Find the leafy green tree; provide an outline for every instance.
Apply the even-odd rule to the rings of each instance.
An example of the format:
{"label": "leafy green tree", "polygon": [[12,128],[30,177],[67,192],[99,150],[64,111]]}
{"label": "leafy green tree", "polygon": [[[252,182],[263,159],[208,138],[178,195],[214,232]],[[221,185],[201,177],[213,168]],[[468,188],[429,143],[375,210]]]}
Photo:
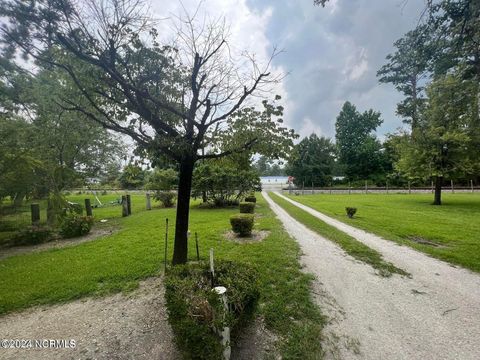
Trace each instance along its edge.
{"label": "leafy green tree", "polygon": [[207,202],[217,206],[224,206],[237,204],[240,199],[253,190],[260,187],[260,180],[257,172],[253,169],[239,169],[234,163],[226,161],[220,161],[209,161],[199,165],[194,171],[193,186],[193,195],[199,197],[205,194]]}
{"label": "leafy green tree", "polygon": [[354,105],[347,101],[343,106],[336,120],[336,143],[338,151],[339,162],[345,166],[345,172],[347,177],[352,180],[373,178],[384,173],[384,165],[385,159],[381,150],[382,146],[373,133],[382,122],[380,118],[380,113],[372,110],[371,109],[363,113],[359,113]]}
{"label": "leafy green tree", "polygon": [[126,165],[123,170],[118,180],[122,188],[127,189],[138,189],[142,188],[145,183],[146,171],[139,166],[134,163],[129,163],[131,164]]}
{"label": "leafy green tree", "polygon": [[38,154],[31,145],[35,135],[31,125],[19,118],[8,118],[4,115],[0,115],[0,199],[8,196],[13,199],[15,206],[20,206],[25,196],[30,194],[34,190],[37,183],[37,172],[43,167],[43,162],[38,158]]}
{"label": "leafy green tree", "polygon": [[[173,263],[185,263],[187,259],[187,237],[192,177],[195,164],[200,160],[218,158],[245,151],[255,147],[267,149],[263,141],[282,137],[291,140],[293,134],[280,126],[276,119],[281,109],[270,101],[265,101],[263,109],[257,111],[249,100],[280,78],[269,71],[269,65],[263,66],[255,61],[255,57],[244,53],[246,57],[234,58],[228,45],[227,26],[222,23],[206,24],[188,16],[177,22],[178,41],[174,47],[160,44],[155,27],[139,0],[105,1],[40,0],[27,4],[7,0],[0,9],[0,16],[5,20],[2,29],[3,54],[15,56],[18,50],[42,63],[62,69],[70,76],[82,98],[81,102],[64,97],[61,104],[66,110],[79,112],[106,128],[128,135],[154,159],[168,157],[179,165],[178,195]],[[52,51],[68,56],[51,59]],[[243,136],[234,136],[234,132],[241,132]],[[256,118],[251,117],[257,112],[261,115]],[[251,66],[245,67],[245,59]],[[201,153],[208,146],[209,151]]]}
{"label": "leafy green tree", "polygon": [[431,33],[428,31],[427,26],[421,26],[409,32],[402,38],[394,42],[395,52],[386,57],[388,63],[381,68],[377,73],[380,82],[393,84],[398,91],[402,93],[405,97],[397,106],[397,114],[403,118],[405,123],[411,124],[412,129],[417,127],[420,114],[425,102],[424,91],[423,85],[429,75],[428,67],[433,54],[433,47],[430,42]]}
{"label": "leafy green tree", "polygon": [[329,138],[319,137],[315,134],[311,134],[310,136],[303,139],[295,146],[287,166],[287,173],[295,178],[295,183],[300,184],[304,183],[308,186],[312,184],[315,186],[326,186],[331,182],[336,150],[335,146]]}
{"label": "leafy green tree", "polygon": [[146,189],[151,190],[157,190],[168,191],[173,189],[178,182],[178,174],[175,170],[171,169],[156,169],[149,174],[147,178]]}
{"label": "leafy green tree", "polygon": [[281,168],[279,164],[274,162],[270,159],[263,155],[255,162],[254,167],[256,169],[260,176],[284,176],[285,172],[283,168]]}
{"label": "leafy green tree", "polygon": [[400,156],[396,166],[403,173],[410,178],[434,178],[435,184],[434,205],[441,205],[441,191],[444,178],[455,178],[469,174],[478,173],[480,137],[479,109],[479,84],[475,81],[468,81],[462,80],[459,75],[451,74],[439,78],[427,88],[428,104],[418,130],[414,132],[412,137],[404,137],[398,144]]}
{"label": "leafy green tree", "polygon": [[425,21],[433,35],[432,40],[432,44],[435,48],[434,56],[432,60],[431,69],[436,76],[443,75],[450,73],[453,68],[456,68],[456,72],[460,71],[461,76],[466,79],[476,80],[479,81],[480,77],[480,49],[479,45],[480,31],[480,2],[476,0],[444,0],[430,4],[430,14]]}

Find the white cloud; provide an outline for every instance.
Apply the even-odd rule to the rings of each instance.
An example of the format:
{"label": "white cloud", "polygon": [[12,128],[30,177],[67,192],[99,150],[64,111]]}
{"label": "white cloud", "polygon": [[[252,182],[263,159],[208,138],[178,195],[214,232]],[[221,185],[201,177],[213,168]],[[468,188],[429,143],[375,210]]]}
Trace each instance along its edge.
{"label": "white cloud", "polygon": [[304,118],[302,122],[298,131],[298,132],[300,136],[299,142],[302,138],[309,136],[313,133],[314,133],[319,136],[322,136],[322,131],[320,127],[309,118]]}

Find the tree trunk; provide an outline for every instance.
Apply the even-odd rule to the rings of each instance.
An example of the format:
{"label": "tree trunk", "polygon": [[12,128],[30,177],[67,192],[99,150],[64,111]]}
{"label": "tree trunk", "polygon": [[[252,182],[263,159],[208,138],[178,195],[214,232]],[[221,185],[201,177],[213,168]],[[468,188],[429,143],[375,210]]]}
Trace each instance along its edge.
{"label": "tree trunk", "polygon": [[441,194],[443,181],[443,177],[441,176],[436,176],[435,179],[435,189],[434,200],[433,205],[441,205]]}
{"label": "tree trunk", "polygon": [[21,207],[23,202],[23,200],[26,194],[22,191],[18,191],[20,192],[16,193],[14,200],[14,207],[17,208]]}
{"label": "tree trunk", "polygon": [[176,217],[175,237],[173,259],[173,265],[186,263],[187,261],[188,242],[187,235],[189,223],[189,206],[191,193],[192,179],[194,164],[194,159],[191,157],[186,157],[180,162],[179,178],[178,193]]}

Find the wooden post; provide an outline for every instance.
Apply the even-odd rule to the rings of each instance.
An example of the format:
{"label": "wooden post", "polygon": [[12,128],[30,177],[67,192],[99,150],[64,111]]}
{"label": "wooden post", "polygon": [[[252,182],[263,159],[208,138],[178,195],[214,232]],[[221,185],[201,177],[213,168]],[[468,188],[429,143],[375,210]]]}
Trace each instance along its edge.
{"label": "wooden post", "polygon": [[451,192],[454,193],[454,184],[452,179],[451,182]]}
{"label": "wooden post", "polygon": [[369,193],[368,192],[368,180],[366,180],[365,183],[365,194]]}
{"label": "wooden post", "polygon": [[304,187],[304,182],[302,182],[302,195],[304,195],[304,191],[305,185]]}
{"label": "wooden post", "polygon": [[90,199],[88,198],[84,200],[85,202],[86,215],[89,216],[93,216],[92,208]]}
{"label": "wooden post", "polygon": [[387,180],[386,182],[386,193],[388,194],[389,193],[388,182]]}
{"label": "wooden post", "polygon": [[128,216],[128,212],[127,197],[124,195],[122,195],[122,217],[124,217]]}
{"label": "wooden post", "polygon": [[131,195],[129,194],[126,195],[127,205],[128,215],[131,215]]}
{"label": "wooden post", "polygon": [[312,180],[312,196],[314,193],[314,184]]}
{"label": "wooden post", "polygon": [[471,192],[474,193],[474,191],[473,180],[470,180],[471,186]]}
{"label": "wooden post", "polygon": [[38,225],[40,221],[40,209],[39,204],[35,203],[34,203],[32,204],[31,205],[31,217],[32,225]]}
{"label": "wooden post", "polygon": [[349,190],[349,196],[351,193],[351,183],[349,182],[348,188],[349,188],[348,192]]}
{"label": "wooden post", "polygon": [[150,193],[146,193],[146,210],[151,210],[151,197]]}
{"label": "wooden post", "polygon": [[433,195],[434,191],[434,183],[432,179],[431,184],[431,192]]}
{"label": "wooden post", "polygon": [[195,237],[196,247],[197,261],[199,261],[200,260],[199,251],[198,239],[198,235],[196,231],[195,233]]}
{"label": "wooden post", "polygon": [[333,185],[334,184],[330,183],[330,191],[329,192],[331,196],[332,193],[332,189]]}
{"label": "wooden post", "polygon": [[411,183],[412,182],[408,181],[408,193],[411,194]]}

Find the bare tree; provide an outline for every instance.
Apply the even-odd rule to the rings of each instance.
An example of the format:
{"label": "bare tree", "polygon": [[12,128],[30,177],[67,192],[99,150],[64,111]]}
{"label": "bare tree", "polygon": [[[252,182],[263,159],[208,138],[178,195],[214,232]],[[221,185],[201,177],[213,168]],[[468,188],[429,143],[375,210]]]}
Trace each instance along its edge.
{"label": "bare tree", "polygon": [[[224,20],[200,21],[187,14],[174,20],[176,40],[173,45],[160,45],[154,22],[147,15],[148,9],[143,0],[40,0],[26,4],[20,1],[6,1],[0,13],[8,22],[0,28],[3,34],[3,53],[14,55],[18,49],[35,59],[37,63],[55,66],[67,72],[78,90],[83,95],[84,103],[74,102],[67,98],[60,100],[65,109],[79,112],[107,128],[130,136],[144,149],[155,157],[165,156],[179,163],[178,199],[173,264],[185,263],[187,259],[187,237],[192,176],[195,161],[220,157],[254,148],[266,139],[291,139],[293,133],[272,120],[272,116],[281,115],[281,108],[270,105],[264,100],[264,112],[254,112],[252,99],[269,94],[270,86],[280,79],[269,72],[270,63],[276,52],[261,66],[254,56],[245,52],[235,59],[228,38],[228,27]],[[250,128],[248,135],[227,145],[230,133],[239,127],[236,123]],[[200,151],[208,144],[207,153]]]}

